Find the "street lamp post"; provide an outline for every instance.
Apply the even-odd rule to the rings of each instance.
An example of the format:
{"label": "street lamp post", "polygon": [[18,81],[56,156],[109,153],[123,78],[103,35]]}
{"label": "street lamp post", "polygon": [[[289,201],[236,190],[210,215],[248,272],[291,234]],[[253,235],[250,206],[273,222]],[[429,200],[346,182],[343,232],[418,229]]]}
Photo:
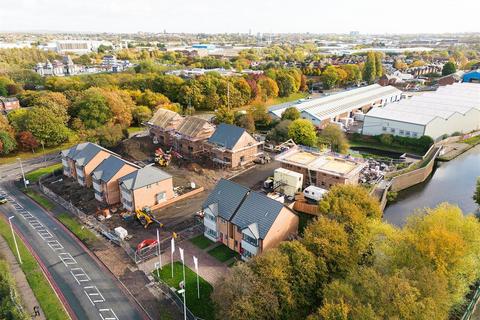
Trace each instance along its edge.
{"label": "street lamp post", "polygon": [[12,221],[11,221],[14,217],[15,216],[11,216],[8,218],[11,230],[12,235],[16,249],[18,258],[20,264],[22,264],[22,262],[18,246],[15,235],[13,228]]}
{"label": "street lamp post", "polygon": [[18,162],[19,160],[20,166],[20,167],[22,175],[25,188],[27,188],[27,182],[25,177],[25,173],[24,172],[22,163],[21,158],[17,158]]}

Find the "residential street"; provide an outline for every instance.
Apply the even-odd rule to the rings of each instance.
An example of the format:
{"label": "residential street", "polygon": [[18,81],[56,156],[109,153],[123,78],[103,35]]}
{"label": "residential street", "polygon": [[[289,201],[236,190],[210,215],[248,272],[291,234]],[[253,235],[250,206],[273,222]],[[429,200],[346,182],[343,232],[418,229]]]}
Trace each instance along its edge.
{"label": "residential street", "polygon": [[[0,206],[0,213],[6,217],[14,216],[13,223],[17,231],[33,250],[49,273],[54,285],[59,292],[73,319],[147,319],[146,315],[127,293],[120,286],[113,276],[105,267],[100,265],[86,248],[54,218],[49,215],[46,211],[21,192],[17,190],[13,184],[13,180],[19,176],[19,169],[14,165],[0,166],[0,175],[2,179],[0,183],[0,194],[6,195],[10,203]],[[25,171],[31,170],[44,159],[33,159],[24,164]]]}

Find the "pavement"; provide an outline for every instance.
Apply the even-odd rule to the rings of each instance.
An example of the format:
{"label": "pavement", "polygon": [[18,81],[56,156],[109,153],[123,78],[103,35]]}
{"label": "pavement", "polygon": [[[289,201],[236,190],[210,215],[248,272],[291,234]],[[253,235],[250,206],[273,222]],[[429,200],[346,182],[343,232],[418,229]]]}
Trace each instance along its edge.
{"label": "pavement", "polygon": [[0,236],[0,253],[7,262],[10,268],[10,271],[14,281],[16,289],[16,291],[20,296],[22,305],[25,311],[29,314],[34,314],[34,307],[39,305],[40,309],[40,316],[35,317],[35,319],[44,320],[46,319],[42,310],[33,292],[28,283],[24,273],[17,261],[13,253],[10,249],[7,243],[4,238]]}
{"label": "pavement", "polygon": [[[0,193],[6,196],[9,201],[7,204],[0,206],[0,214],[7,218],[14,215],[12,222],[17,233],[31,250],[69,313],[72,319],[99,319],[103,320],[128,319],[148,319],[147,315],[120,284],[110,271],[70,232],[45,210],[25,195],[14,186],[13,181],[20,177],[19,163],[0,166]],[[41,166],[58,162],[58,155],[50,155],[45,163],[43,157],[24,161],[23,166],[25,171],[29,171]]]}

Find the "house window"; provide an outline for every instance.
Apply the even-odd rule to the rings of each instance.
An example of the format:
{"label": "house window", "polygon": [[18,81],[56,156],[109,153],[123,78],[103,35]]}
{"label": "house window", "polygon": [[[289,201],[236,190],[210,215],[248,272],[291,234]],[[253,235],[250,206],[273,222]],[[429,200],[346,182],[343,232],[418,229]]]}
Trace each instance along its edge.
{"label": "house window", "polygon": [[242,256],[248,259],[254,256],[255,255],[247,250],[243,249],[242,254]]}
{"label": "house window", "polygon": [[411,132],[410,134],[410,131],[405,131],[405,135],[408,136],[410,136]]}
{"label": "house window", "polygon": [[151,188],[151,185],[147,185],[146,188],[149,189]]}
{"label": "house window", "polygon": [[216,239],[218,235],[217,232],[211,229],[206,227],[205,230],[207,234]]}
{"label": "house window", "polygon": [[399,130],[399,134],[402,135],[404,134],[404,130]]}
{"label": "house window", "polygon": [[159,193],[156,195],[157,203],[161,202],[166,200],[166,193],[164,192],[160,192],[162,193]]}
{"label": "house window", "polygon": [[211,220],[211,221],[215,222],[216,218],[215,216],[207,213],[206,215],[207,219]]}
{"label": "house window", "polygon": [[417,137],[419,135],[415,132],[413,132],[412,135],[413,137]]}
{"label": "house window", "polygon": [[240,157],[240,162],[244,162],[245,161],[245,157],[243,156]]}
{"label": "house window", "polygon": [[188,146],[188,150],[189,152],[193,152],[193,147],[192,146]]}
{"label": "house window", "polygon": [[390,129],[391,133],[395,133],[395,128],[392,128]]}
{"label": "house window", "polygon": [[257,239],[256,239],[245,234],[242,234],[242,239],[246,242],[254,246],[257,246]]}

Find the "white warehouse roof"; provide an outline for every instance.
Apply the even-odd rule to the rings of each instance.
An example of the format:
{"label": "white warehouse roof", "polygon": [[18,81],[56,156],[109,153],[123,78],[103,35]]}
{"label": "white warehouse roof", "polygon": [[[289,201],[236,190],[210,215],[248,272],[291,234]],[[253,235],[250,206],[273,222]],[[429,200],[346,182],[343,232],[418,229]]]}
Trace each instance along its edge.
{"label": "white warehouse roof", "polygon": [[381,99],[387,99],[393,96],[400,96],[401,91],[391,86],[386,86],[384,87],[377,84],[371,85],[342,92],[322,97],[309,100],[299,101],[298,103],[284,104],[270,108],[271,113],[278,117],[285,111],[285,109],[292,106],[297,108],[301,112],[305,112],[309,114],[313,117],[322,120],[332,118],[338,115],[357,109]]}
{"label": "white warehouse roof", "polygon": [[366,117],[371,117],[423,125],[427,124],[436,118],[448,119],[456,113],[464,115],[472,109],[476,109],[480,111],[480,85],[468,83],[455,83],[455,84],[439,88],[436,92],[428,93],[395,103],[392,103],[382,108],[374,108],[367,113]]}

